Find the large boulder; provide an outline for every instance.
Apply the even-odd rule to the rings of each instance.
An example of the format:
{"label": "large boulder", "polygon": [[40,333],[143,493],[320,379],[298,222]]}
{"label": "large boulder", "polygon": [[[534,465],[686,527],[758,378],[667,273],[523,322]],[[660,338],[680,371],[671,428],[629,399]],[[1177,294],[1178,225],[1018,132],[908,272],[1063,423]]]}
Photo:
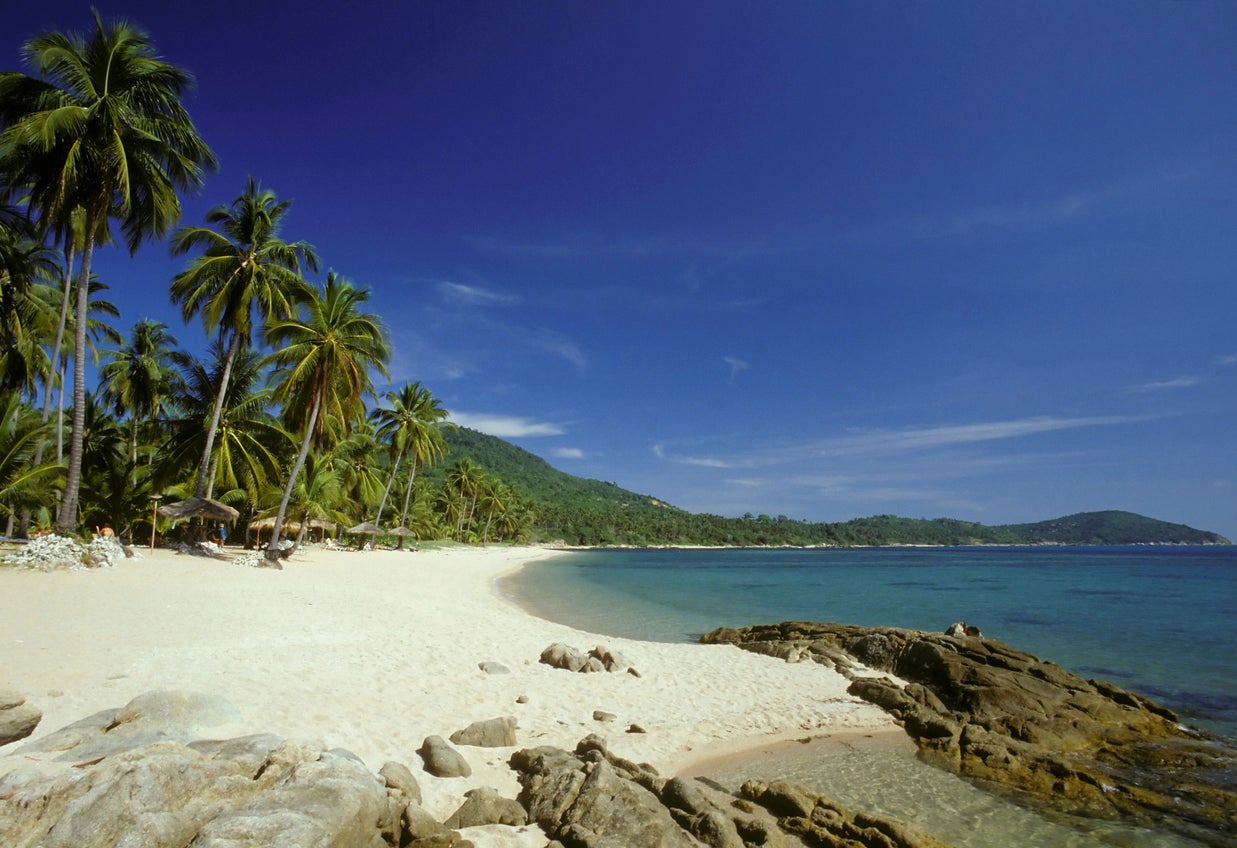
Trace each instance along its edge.
{"label": "large boulder", "polygon": [[137,696],[122,708],[100,711],[19,748],[17,753],[38,753],[61,752],[59,760],[77,762],[107,756],[162,741],[191,741],[203,730],[233,723],[240,719],[239,709],[220,696],[186,691],[156,691]]}
{"label": "large boulder", "polygon": [[27,704],[24,696],[14,690],[0,689],[0,746],[31,736],[42,718],[42,712],[32,705]]}
{"label": "large boulder", "polygon": [[496,824],[520,827],[527,824],[527,812],[518,801],[502,797],[496,790],[490,787],[481,787],[466,792],[466,800],[447,820],[443,825],[448,828],[464,828]]}
{"label": "large boulder", "polygon": [[[1192,838],[1225,845],[1237,831],[1237,792],[1230,776],[1237,749],[1231,742],[1182,725],[1176,714],[1144,697],[1103,681],[1085,680],[1051,663],[982,636],[936,634],[892,628],[872,628],[824,623],[786,622],[739,629],[723,628],[701,637],[706,643],[731,643],[755,652],[794,661],[809,660],[828,665],[852,680],[848,692],[884,708],[902,724],[927,759],[968,777],[1005,786],[1031,802],[1074,814],[1104,818],[1121,816],[1149,826],[1171,827]],[[873,676],[873,670],[896,676]]]}
{"label": "large boulder", "polygon": [[382,781],[354,760],[322,751],[320,746],[287,743],[269,735],[195,744],[194,748],[175,741],[164,741],[115,753],[99,760],[50,770],[17,770],[0,778],[0,843],[8,848],[88,848],[95,846],[142,846],[146,848],[238,848],[281,844],[349,848],[399,844],[403,804],[387,793]]}
{"label": "large boulder", "polygon": [[435,777],[467,777],[471,775],[471,768],[466,759],[448,743],[439,736],[433,735],[426,738],[418,752],[424,763],[424,770]]}
{"label": "large boulder", "polygon": [[514,747],[517,743],[516,734],[517,720],[513,717],[508,716],[474,722],[467,727],[452,734],[450,740],[453,744],[481,747]]}

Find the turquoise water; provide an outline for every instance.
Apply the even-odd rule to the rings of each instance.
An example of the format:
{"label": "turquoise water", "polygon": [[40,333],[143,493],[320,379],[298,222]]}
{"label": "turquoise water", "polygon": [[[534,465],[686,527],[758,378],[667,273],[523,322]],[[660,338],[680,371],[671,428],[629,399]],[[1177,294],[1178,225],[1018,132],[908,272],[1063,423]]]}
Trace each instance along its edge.
{"label": "turquoise water", "polygon": [[[896,626],[940,632],[959,619],[980,627],[985,635],[1058,663],[1083,677],[1099,677],[1147,695],[1180,713],[1185,721],[1237,739],[1237,547],[1034,548],[935,548],[586,551],[532,565],[503,581],[501,589],[537,615],[595,633],[656,641],[688,641],[715,627],[802,620]],[[920,823],[958,846],[1013,845],[1038,846],[1111,845],[1170,848],[1194,844],[1171,834],[1094,821],[1068,827],[1013,805],[908,756],[869,751],[853,757],[807,758],[790,748],[775,758],[767,755],[712,775],[723,782],[747,777],[796,779],[848,805]]]}

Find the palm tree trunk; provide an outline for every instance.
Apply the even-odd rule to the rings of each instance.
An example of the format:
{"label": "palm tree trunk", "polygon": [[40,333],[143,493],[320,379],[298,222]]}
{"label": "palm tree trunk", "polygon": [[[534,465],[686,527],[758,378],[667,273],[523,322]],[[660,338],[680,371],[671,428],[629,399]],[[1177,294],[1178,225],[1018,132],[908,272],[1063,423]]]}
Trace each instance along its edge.
{"label": "palm tree trunk", "polygon": [[211,422],[208,430],[205,448],[201,462],[195,487],[195,497],[204,497],[207,490],[207,477],[209,473],[211,455],[218,426],[234,360],[239,350],[241,339],[239,335],[234,333],[230,342],[218,391],[213,410]]}
{"label": "palm tree trunk", "polygon": [[73,424],[70,441],[69,463],[64,494],[55,524],[58,534],[64,535],[76,528],[78,500],[80,491],[84,440],[85,410],[85,370],[87,354],[87,333],[89,298],[89,276],[98,222],[93,217],[87,223],[86,238],[76,295],[76,308],[73,407]]}
{"label": "palm tree trunk", "polygon": [[[404,499],[400,520],[400,526],[407,527],[407,516],[412,495],[415,478],[417,462],[417,454],[414,448],[410,464],[409,478],[407,488]],[[399,549],[402,550],[405,537],[401,536],[399,542]]]}
{"label": "palm tree trunk", "polygon": [[[58,323],[44,387],[44,396],[40,419],[44,424],[49,420],[53,394],[53,376],[59,373],[59,365],[60,353],[67,321],[70,297],[72,292],[72,271],[75,255],[73,235],[71,231],[65,235],[63,287]],[[23,506],[19,532],[22,537],[28,537],[31,509]],[[36,448],[33,464],[37,466],[42,463],[45,447],[44,438],[40,438]],[[58,442],[58,456],[61,449]]]}
{"label": "palm tree trunk", "polygon": [[279,553],[278,544],[289,501],[297,478],[305,462],[322,402],[321,391],[315,395],[313,407],[306,425],[303,440],[283,493],[276,520],[265,554],[265,558],[271,567],[282,568],[279,564]]}
{"label": "palm tree trunk", "polygon": [[383,493],[378,509],[374,524],[380,526],[381,522],[381,518],[392,485],[395,478],[401,457],[397,455]]}

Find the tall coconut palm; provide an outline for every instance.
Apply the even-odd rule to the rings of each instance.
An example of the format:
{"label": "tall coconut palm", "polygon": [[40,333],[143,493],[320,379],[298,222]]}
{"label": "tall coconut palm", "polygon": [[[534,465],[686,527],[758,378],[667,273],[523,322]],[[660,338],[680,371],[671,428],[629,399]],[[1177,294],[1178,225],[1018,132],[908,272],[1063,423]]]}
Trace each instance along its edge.
{"label": "tall coconut palm", "polygon": [[53,253],[34,238],[29,228],[11,215],[0,215],[0,388],[32,396],[38,375],[47,371],[47,359],[41,347],[47,326],[46,311],[41,307],[47,298],[40,296],[38,289],[47,287],[42,281],[52,278],[57,270]]}
{"label": "tall coconut palm", "polygon": [[320,294],[302,307],[303,315],[276,322],[268,329],[268,337],[276,350],[270,357],[279,369],[276,398],[284,402],[285,417],[302,433],[300,450],[289,474],[266,555],[267,560],[276,561],[279,556],[279,537],[292,491],[314,438],[328,413],[343,422],[362,418],[363,398],[372,392],[371,368],[387,376],[385,364],[391,354],[380,316],[358,311],[368,299],[369,290],[356,288],[349,282],[330,271]]}
{"label": "tall coconut palm", "polygon": [[445,454],[446,446],[441,433],[440,424],[448,414],[431,392],[418,382],[407,383],[397,392],[388,392],[383,396],[392,408],[379,407],[373,414],[379,425],[377,435],[389,441],[392,457],[392,466],[374,524],[380,524],[382,511],[404,454],[410,454],[408,488],[401,516],[401,526],[406,517],[408,502],[417,468],[421,464],[432,464]]}
{"label": "tall coconut palm", "polygon": [[168,409],[183,380],[177,368],[189,366],[190,357],[176,349],[177,341],[162,322],[144,318],[134,324],[129,339],[122,347],[103,351],[104,364],[99,371],[101,397],[117,416],[130,415],[131,461],[136,467],[139,423],[152,422]]}
{"label": "tall coconut palm", "polygon": [[[205,495],[212,498],[216,481],[225,489],[244,488],[253,500],[279,473],[280,460],[293,455],[296,444],[269,410],[271,392],[263,386],[264,376],[262,359],[255,351],[245,350],[240,353],[233,365],[216,430],[216,443]],[[193,468],[195,474],[207,435],[206,431],[227,356],[217,340],[212,344],[209,362],[193,361],[185,372],[183,389],[174,398],[180,415],[167,423],[169,434],[160,451],[164,473],[161,482],[186,479],[180,476],[186,469]]]}
{"label": "tall coconut palm", "polygon": [[456,534],[457,540],[464,541],[471,530],[476,504],[484,485],[485,475],[483,470],[466,457],[458,461],[446,472],[446,487],[459,495],[462,506],[457,515]]}
{"label": "tall coconut palm", "polygon": [[319,450],[329,450],[333,464],[339,471],[344,495],[357,513],[362,516],[383,497],[384,475],[380,462],[382,447],[371,424],[367,421],[346,422],[350,427],[328,415],[331,420],[314,439],[313,447]]}
{"label": "tall coconut palm", "polygon": [[44,228],[62,238],[75,211],[81,209],[84,238],[76,302],[77,321],[75,345],[73,430],[66,487],[56,522],[57,530],[67,531],[75,525],[80,485],[86,389],[85,380],[88,291],[94,247],[105,237],[109,218],[118,218],[131,253],[149,237],[162,237],[180,217],[179,191],[201,187],[205,169],[216,167],[216,158],[199,136],[181,98],[193,81],[187,72],[160,59],[147,33],[123,20],[105,24],[95,13],[93,30],[87,35],[52,32],[34,38],[23,47],[23,58],[34,75],[12,72],[0,73],[0,171],[6,184],[28,193],[30,210],[39,217]]}
{"label": "tall coconut palm", "polygon": [[317,255],[307,242],[284,242],[278,233],[292,201],[279,201],[273,191],[263,189],[250,176],[244,192],[229,205],[216,206],[206,216],[207,227],[182,227],[172,237],[171,248],[174,256],[201,251],[188,268],[173,279],[170,292],[173,303],[180,305],[186,323],[200,312],[207,334],[217,334],[227,351],[196,482],[195,495],[204,497],[217,427],[233,364],[239,352],[252,344],[255,328],[260,322],[283,319],[292,313],[298,301],[312,297],[312,290],[302,278],[302,265],[317,271]]}

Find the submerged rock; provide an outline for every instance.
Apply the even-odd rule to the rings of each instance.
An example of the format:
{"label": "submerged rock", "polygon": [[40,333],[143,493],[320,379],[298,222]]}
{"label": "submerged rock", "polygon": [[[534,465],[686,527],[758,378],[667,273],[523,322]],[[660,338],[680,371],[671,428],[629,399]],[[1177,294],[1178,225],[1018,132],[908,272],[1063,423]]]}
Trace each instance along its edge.
{"label": "submerged rock", "polygon": [[[853,681],[847,691],[885,709],[903,725],[926,759],[976,780],[995,783],[1064,812],[1102,818],[1124,817],[1143,824],[1169,827],[1214,845],[1229,845],[1237,831],[1237,790],[1232,777],[1237,748],[1223,739],[1182,726],[1176,714],[1146,698],[1103,681],[1082,679],[1049,662],[983,637],[820,623],[787,622],[739,629],[721,628],[701,637],[705,643],[732,643],[748,650],[793,661],[806,659],[830,666]],[[887,672],[901,679],[871,676],[870,669]]]}

